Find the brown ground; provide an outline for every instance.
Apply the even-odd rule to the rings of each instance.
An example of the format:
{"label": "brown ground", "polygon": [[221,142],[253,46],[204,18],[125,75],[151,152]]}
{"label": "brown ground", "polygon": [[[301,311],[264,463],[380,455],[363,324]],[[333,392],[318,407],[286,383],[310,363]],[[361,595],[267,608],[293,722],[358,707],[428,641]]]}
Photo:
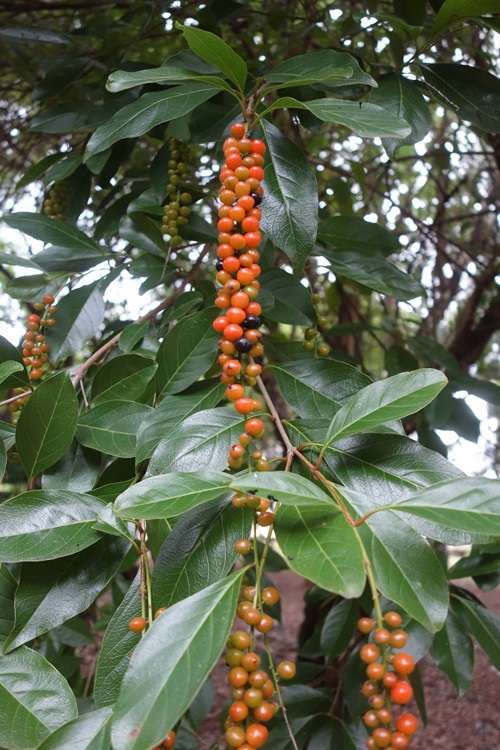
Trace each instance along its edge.
{"label": "brown ground", "polygon": [[[500,750],[500,676],[480,649],[476,647],[474,683],[466,695],[458,699],[454,688],[445,675],[434,666],[431,658],[427,657],[421,664],[429,722],[427,727],[420,729],[411,744],[411,750]],[[276,661],[295,657],[297,637],[303,616],[303,596],[308,583],[289,570],[270,576],[282,593],[282,615],[283,625],[274,629],[271,634],[272,651]],[[226,748],[225,743],[220,740],[219,720],[221,708],[229,697],[230,692],[226,681],[227,667],[220,662],[213,674],[216,691],[214,707],[204,724],[201,733],[207,747],[213,742],[219,740],[221,748]],[[469,586],[491,609],[500,614],[500,589],[484,594]]]}

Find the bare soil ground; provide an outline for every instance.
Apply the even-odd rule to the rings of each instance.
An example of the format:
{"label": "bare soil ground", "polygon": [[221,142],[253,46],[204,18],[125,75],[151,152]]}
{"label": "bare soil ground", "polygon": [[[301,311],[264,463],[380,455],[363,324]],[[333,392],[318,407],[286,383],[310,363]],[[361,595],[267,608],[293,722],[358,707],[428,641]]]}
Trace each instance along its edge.
{"label": "bare soil ground", "polygon": [[[427,727],[422,727],[412,741],[410,750],[500,750],[500,673],[494,669],[482,651],[476,646],[475,653],[475,669],[473,685],[465,696],[457,698],[456,691],[445,675],[436,667],[429,656],[420,664],[424,684],[429,722]],[[282,625],[275,628],[271,634],[272,651],[276,661],[295,658],[298,632],[303,618],[303,596],[308,584],[289,570],[270,576],[282,593]],[[227,668],[221,660],[214,671],[215,695],[214,705],[202,728],[201,735],[207,746],[219,740],[221,749],[226,746],[220,739],[219,721],[221,709],[230,697],[230,689],[226,682]],[[500,589],[485,594],[476,589],[471,582],[464,583],[494,611],[500,614]]]}

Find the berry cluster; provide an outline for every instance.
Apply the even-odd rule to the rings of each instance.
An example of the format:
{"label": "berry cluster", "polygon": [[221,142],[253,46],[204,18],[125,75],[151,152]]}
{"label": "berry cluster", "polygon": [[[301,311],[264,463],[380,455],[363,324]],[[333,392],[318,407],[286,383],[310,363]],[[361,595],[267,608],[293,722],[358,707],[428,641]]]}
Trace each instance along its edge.
{"label": "berry cluster", "polygon": [[370,710],[363,715],[364,725],[373,731],[366,741],[367,750],[376,750],[380,748],[390,748],[394,750],[406,750],[409,746],[411,737],[418,729],[418,721],[413,714],[405,713],[394,719],[391,709],[391,704],[403,705],[409,702],[413,695],[413,690],[406,678],[412,673],[415,667],[415,661],[411,655],[406,653],[393,653],[393,650],[403,648],[407,641],[407,633],[401,628],[402,618],[397,612],[391,611],[384,615],[385,622],[391,629],[384,627],[376,627],[374,620],[368,617],[361,618],[358,622],[358,629],[364,634],[372,634],[372,641],[364,644],[360,650],[360,657],[366,665],[366,674],[368,679],[362,686],[362,694],[369,699]]}
{"label": "berry cluster", "polygon": [[[262,186],[265,145],[261,140],[247,138],[244,123],[235,123],[231,128],[232,137],[227,138],[224,144],[225,161],[221,169],[220,178],[222,184],[219,195],[221,206],[218,212],[219,245],[217,249],[216,278],[220,285],[215,304],[224,313],[215,319],[213,326],[222,336],[219,342],[221,352],[218,361],[222,368],[221,380],[227,386],[226,394],[240,414],[245,415],[263,409],[260,400],[245,395],[245,388],[254,386],[263,366],[253,360],[262,356],[263,348],[259,333],[261,306],[256,300],[260,284],[257,277],[262,273],[259,264],[260,255],[257,249],[262,239],[260,230]],[[231,447],[228,461],[230,468],[239,469],[243,466],[245,453],[253,437],[262,435],[264,429],[261,420],[249,419],[238,443]],[[268,464],[257,451],[253,456],[257,470],[266,470],[263,463]]]}
{"label": "berry cluster", "polygon": [[[232,504],[236,507],[241,508],[246,506],[254,509],[257,513],[255,520],[258,525],[262,527],[267,527],[272,525],[275,520],[275,514],[271,509],[272,495],[268,499],[256,496],[252,493],[236,492],[232,498]],[[241,554],[247,554],[250,550],[245,551],[243,542],[250,544],[249,540],[242,540],[238,541],[235,545],[235,551]],[[258,457],[254,463],[265,461],[265,468],[254,466],[255,470],[268,470],[269,466],[266,460]],[[253,457],[260,452],[253,452]]]}
{"label": "berry cluster", "polygon": [[[228,638],[225,660],[230,669],[227,680],[233,689],[232,694],[233,701],[230,706],[225,724],[225,739],[228,747],[243,750],[254,750],[264,745],[269,735],[265,723],[271,720],[279,708],[278,702],[270,701],[275,692],[274,684],[265,670],[261,668],[261,658],[253,649],[256,632],[266,635],[272,629],[274,622],[270,615],[262,614],[261,610],[263,603],[271,606],[277,603],[280,597],[279,592],[273,587],[264,588],[261,593],[261,605],[258,609],[258,591],[256,587],[248,586],[242,590],[242,599],[238,605],[237,613],[250,627],[250,633],[236,631]],[[296,669],[292,662],[284,661],[279,664],[276,669],[277,676],[283,679],[290,679],[294,677]],[[248,539],[236,543],[235,548],[239,546]]]}
{"label": "berry cluster", "polygon": [[186,225],[191,211],[189,204],[193,201],[190,193],[186,191],[181,191],[181,181],[185,181],[189,172],[188,162],[189,158],[189,150],[186,144],[173,139],[170,144],[171,148],[168,164],[168,183],[166,187],[169,202],[163,207],[162,230],[164,238],[177,246],[183,243],[183,239],[179,233],[180,228]]}
{"label": "berry cluster", "polygon": [[61,180],[55,182],[48,194],[48,198],[45,199],[43,203],[43,212],[48,216],[63,221],[65,220],[69,201],[69,183],[65,180]]}
{"label": "berry cluster", "polygon": [[51,316],[58,310],[54,303],[54,297],[50,294],[43,295],[43,301],[34,303],[34,308],[41,314],[30,314],[27,318],[27,329],[23,336],[22,347],[22,351],[23,361],[26,367],[30,369],[30,380],[38,380],[46,373],[48,366],[48,355],[50,348],[41,329],[54,326],[57,321]]}

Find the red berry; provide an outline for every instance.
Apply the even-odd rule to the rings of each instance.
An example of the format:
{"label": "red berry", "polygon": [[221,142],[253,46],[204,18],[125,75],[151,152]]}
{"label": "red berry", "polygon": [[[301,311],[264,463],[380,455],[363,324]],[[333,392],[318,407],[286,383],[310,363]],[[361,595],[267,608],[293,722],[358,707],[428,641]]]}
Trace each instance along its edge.
{"label": "red berry", "polygon": [[413,690],[411,686],[408,682],[398,681],[391,689],[390,694],[392,702],[402,705],[410,701],[413,695]]}
{"label": "red berry", "polygon": [[399,653],[394,656],[392,661],[392,665],[394,669],[398,674],[403,675],[409,675],[414,671],[415,667],[415,662],[414,658],[410,655],[405,653]]}
{"label": "red berry", "polygon": [[398,717],[395,721],[395,726],[398,732],[403,733],[407,735],[412,735],[417,731],[418,727],[418,720],[413,714],[409,713],[405,713]]}
{"label": "red berry", "polygon": [[264,745],[268,737],[268,731],[266,727],[261,724],[251,724],[247,729],[245,733],[245,738],[248,743],[255,748],[258,748]]}
{"label": "red berry", "polygon": [[129,629],[135,633],[139,633],[143,631],[146,627],[147,623],[146,619],[140,616],[132,618],[129,622]]}
{"label": "red berry", "polygon": [[232,124],[231,129],[230,127],[231,133],[235,139],[240,139],[244,137],[246,132],[244,123],[239,122],[235,122],[237,123]]}

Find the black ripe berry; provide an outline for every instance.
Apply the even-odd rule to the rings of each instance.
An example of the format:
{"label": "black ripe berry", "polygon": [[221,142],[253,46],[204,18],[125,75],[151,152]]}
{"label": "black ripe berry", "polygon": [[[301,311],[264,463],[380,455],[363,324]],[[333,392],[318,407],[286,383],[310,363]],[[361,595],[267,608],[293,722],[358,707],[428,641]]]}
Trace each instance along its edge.
{"label": "black ripe berry", "polygon": [[218,272],[223,270],[223,262],[220,258],[219,260],[217,260],[215,267],[216,267],[216,271]]}
{"label": "black ripe berry", "polygon": [[243,322],[242,325],[243,328],[251,329],[255,329],[259,328],[260,324],[261,324],[260,317],[253,315],[248,315]]}
{"label": "black ripe berry", "polygon": [[251,193],[251,196],[254,200],[254,204],[256,207],[260,205],[262,201],[262,196],[257,193]]}
{"label": "black ripe berry", "polygon": [[248,339],[244,337],[238,339],[234,342],[236,350],[241,353],[246,353],[251,350],[253,346],[252,342]]}

